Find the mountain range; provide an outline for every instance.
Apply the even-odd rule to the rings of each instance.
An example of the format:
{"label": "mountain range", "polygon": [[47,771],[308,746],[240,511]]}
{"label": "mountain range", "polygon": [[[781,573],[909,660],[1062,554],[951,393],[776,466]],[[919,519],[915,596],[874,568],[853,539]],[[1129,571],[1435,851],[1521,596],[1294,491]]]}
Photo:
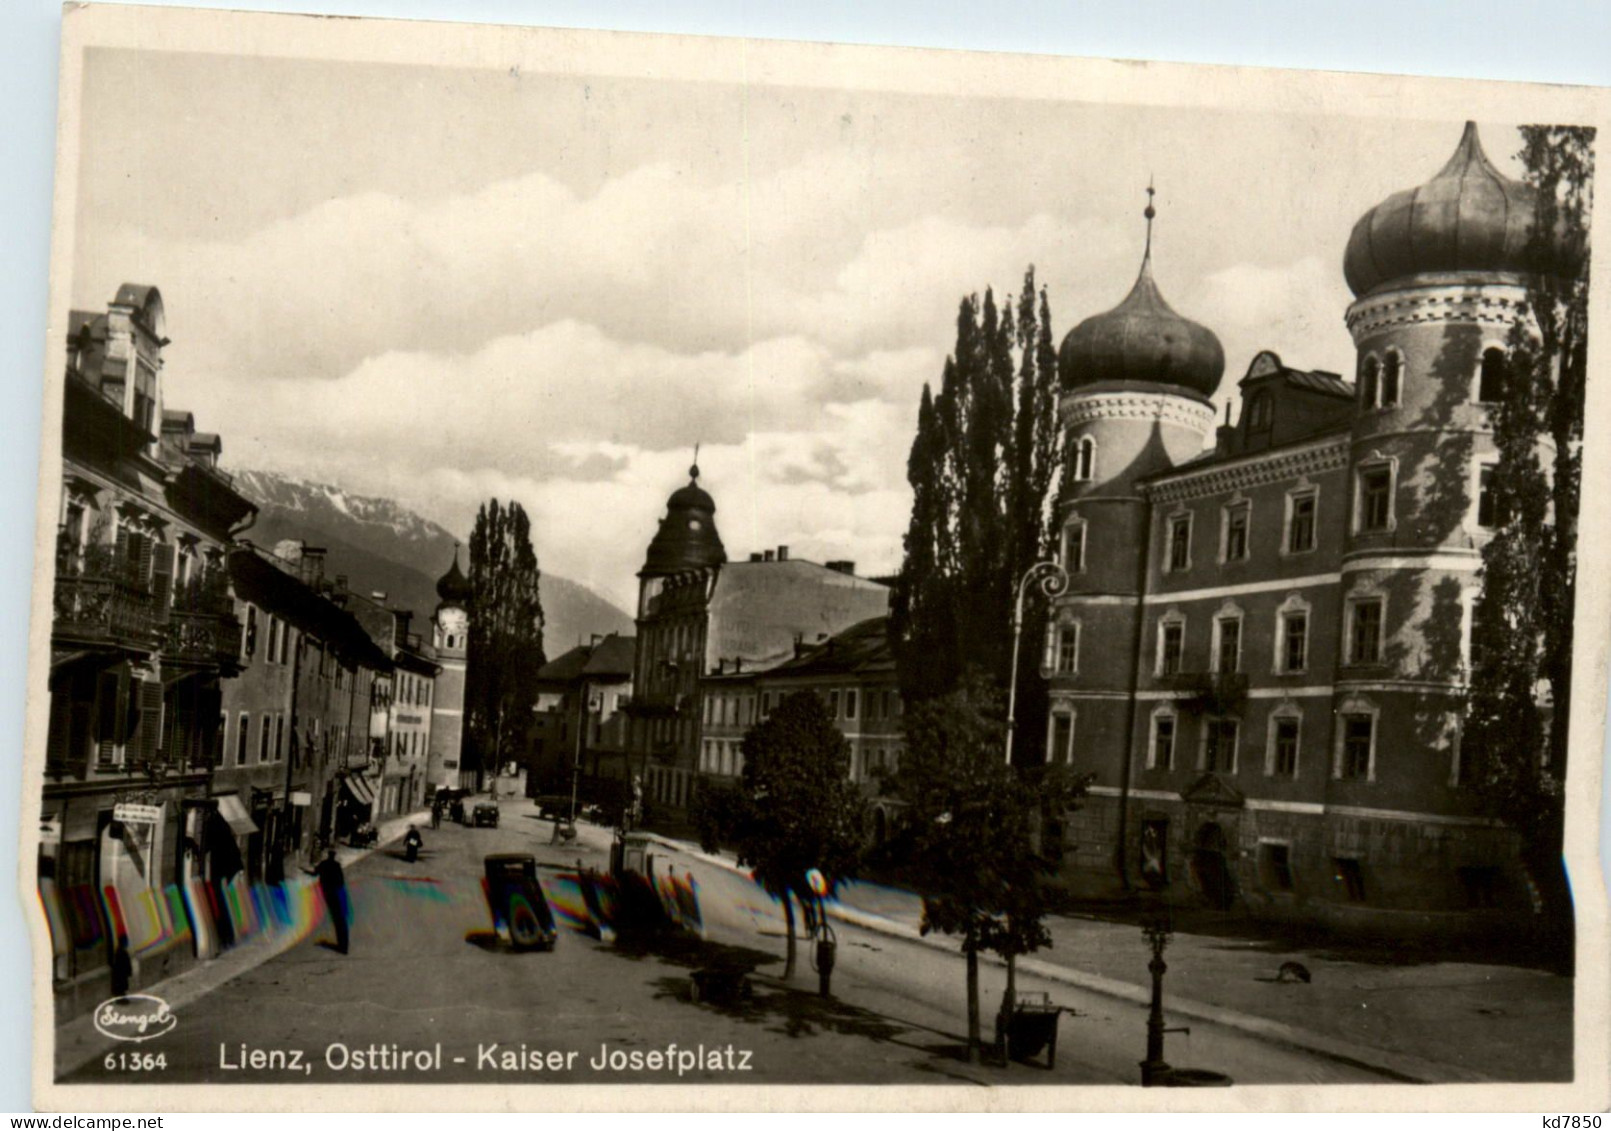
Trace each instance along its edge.
{"label": "mountain range", "polygon": [[[231,470],[237,490],[260,507],[256,522],[241,536],[269,550],[282,540],[294,539],[327,549],[326,575],[345,575],[350,589],[368,594],[384,593],[389,604],[415,610],[414,631],[429,632],[427,622],[438,601],[434,582],[449,568],[459,538],[446,529],[389,499],[349,494],[338,487],[256,470]],[[545,618],[545,655],[554,658],[593,633],[634,633],[633,618],[616,605],[576,582],[544,571],[539,585]],[[461,550],[461,567],[468,568],[467,550]]]}

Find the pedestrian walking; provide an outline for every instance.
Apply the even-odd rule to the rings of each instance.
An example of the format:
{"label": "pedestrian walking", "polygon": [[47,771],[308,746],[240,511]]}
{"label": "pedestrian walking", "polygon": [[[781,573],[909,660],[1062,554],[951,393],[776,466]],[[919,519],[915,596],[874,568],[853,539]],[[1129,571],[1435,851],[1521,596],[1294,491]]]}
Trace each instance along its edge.
{"label": "pedestrian walking", "polygon": [[431,809],[431,826],[433,830],[439,829],[442,818],[442,807],[440,803],[433,803]]}
{"label": "pedestrian walking", "polygon": [[336,849],[330,846],[326,851],[326,858],[313,869],[304,871],[317,877],[328,913],[336,933],[336,950],[345,956],[349,949],[349,930],[344,872],[337,858]]}

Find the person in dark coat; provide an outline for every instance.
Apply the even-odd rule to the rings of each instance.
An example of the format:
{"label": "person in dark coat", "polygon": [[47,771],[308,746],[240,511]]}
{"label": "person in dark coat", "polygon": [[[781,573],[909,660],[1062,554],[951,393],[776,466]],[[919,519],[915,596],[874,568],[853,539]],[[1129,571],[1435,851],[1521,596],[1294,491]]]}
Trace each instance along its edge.
{"label": "person in dark coat", "polygon": [[326,850],[326,858],[308,873],[317,877],[328,913],[336,933],[336,949],[342,954],[347,954],[349,949],[349,930],[344,872],[337,858],[336,849],[332,847]]}
{"label": "person in dark coat", "polygon": [[132,958],[129,951],[127,934],[120,932],[117,937],[116,944],[112,958],[110,970],[111,990],[113,997],[120,998],[127,996],[132,980]]}

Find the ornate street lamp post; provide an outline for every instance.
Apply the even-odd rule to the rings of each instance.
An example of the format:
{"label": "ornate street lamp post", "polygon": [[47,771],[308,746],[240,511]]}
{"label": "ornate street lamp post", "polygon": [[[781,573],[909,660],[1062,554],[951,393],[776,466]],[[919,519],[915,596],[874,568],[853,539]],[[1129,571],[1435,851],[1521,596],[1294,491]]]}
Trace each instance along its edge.
{"label": "ornate street lamp post", "polygon": [[1005,761],[1011,766],[1015,724],[1016,687],[1025,593],[1033,582],[1047,598],[1054,598],[1062,594],[1069,586],[1069,576],[1058,561],[1050,559],[1035,563],[1027,570],[1018,583],[1012,622],[1011,668],[1006,726]]}

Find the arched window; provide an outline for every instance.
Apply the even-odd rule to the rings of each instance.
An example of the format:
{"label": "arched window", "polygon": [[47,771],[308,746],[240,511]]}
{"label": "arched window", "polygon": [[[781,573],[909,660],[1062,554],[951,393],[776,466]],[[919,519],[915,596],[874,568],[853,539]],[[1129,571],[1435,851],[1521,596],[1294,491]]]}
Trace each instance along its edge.
{"label": "arched window", "polygon": [[1397,351],[1388,351],[1382,376],[1380,401],[1381,407],[1391,407],[1399,403],[1403,361],[1402,355]]}
{"label": "arched window", "polygon": [[1362,407],[1367,409],[1376,407],[1379,392],[1380,364],[1379,360],[1373,355],[1366,359],[1361,371],[1360,384],[1360,402]]}
{"label": "arched window", "polygon": [[1502,399],[1508,376],[1508,358],[1502,348],[1492,347],[1485,350],[1482,356],[1477,400],[1482,403],[1495,403]]}
{"label": "arched window", "polygon": [[1093,438],[1089,436],[1083,436],[1077,443],[1075,462],[1075,479],[1082,482],[1092,480],[1094,476],[1095,443]]}

